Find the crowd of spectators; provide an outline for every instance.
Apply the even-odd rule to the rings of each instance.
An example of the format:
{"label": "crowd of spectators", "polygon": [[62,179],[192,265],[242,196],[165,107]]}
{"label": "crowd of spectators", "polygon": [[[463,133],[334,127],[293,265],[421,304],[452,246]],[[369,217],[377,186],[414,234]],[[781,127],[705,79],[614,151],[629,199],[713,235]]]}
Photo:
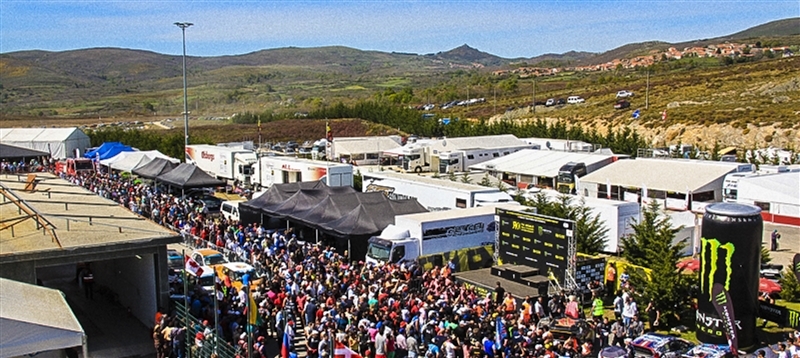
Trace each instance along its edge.
{"label": "crowd of spectators", "polygon": [[[589,317],[584,317],[584,308],[576,297],[562,293],[549,298],[517,300],[498,283],[494,294],[479,294],[474,287],[467,287],[454,280],[450,266],[424,271],[415,264],[373,265],[347,259],[347,255],[321,245],[298,241],[289,230],[271,231],[256,223],[239,223],[208,212],[201,201],[170,194],[153,186],[116,173],[96,172],[63,177],[158,223],[180,230],[195,247],[223,248],[262,270],[265,279],[244,283],[242,290],[237,290],[229,281],[217,280],[216,298],[197,284],[188,295],[189,311],[199,322],[188,338],[184,325],[170,312],[158,313],[152,335],[159,357],[186,357],[186,346],[202,357],[212,356],[211,343],[215,339],[224,340],[243,353],[251,350],[251,357],[267,357],[269,348],[299,334],[306,336],[306,347],[286,347],[291,350],[304,349],[309,357],[332,357],[334,350],[347,348],[369,358],[438,357],[595,357],[601,348],[610,344],[626,346],[626,338],[641,335],[645,326],[639,321],[633,296],[627,290],[618,296],[622,302],[615,321],[604,316],[601,291],[596,291]],[[250,310],[257,310],[256,324],[248,324]],[[218,309],[215,316],[215,298]]]}

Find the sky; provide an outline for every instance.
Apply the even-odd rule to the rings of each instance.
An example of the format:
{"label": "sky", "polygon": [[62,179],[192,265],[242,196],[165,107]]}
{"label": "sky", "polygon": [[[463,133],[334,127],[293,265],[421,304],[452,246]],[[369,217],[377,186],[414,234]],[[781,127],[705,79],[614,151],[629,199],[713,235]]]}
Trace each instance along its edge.
{"label": "sky", "polygon": [[186,50],[188,56],[214,56],[243,54],[271,48],[292,47],[345,46],[363,50],[425,54],[446,51],[465,44],[482,51],[505,58],[534,57],[542,54],[575,51],[602,52],[630,43],[649,41],[680,42],[728,35],[766,22],[800,16],[800,0],[717,0],[709,1],[687,0],[634,1],[628,0],[567,0],[555,1],[533,0],[440,0],[282,1],[262,0],[240,1],[188,1],[166,0],[134,1],[73,0],[51,1],[29,0],[0,0],[0,53],[28,50],[59,51],[100,47],[140,49],[165,54],[182,54],[181,31],[174,22],[190,22],[194,24],[186,30]]}

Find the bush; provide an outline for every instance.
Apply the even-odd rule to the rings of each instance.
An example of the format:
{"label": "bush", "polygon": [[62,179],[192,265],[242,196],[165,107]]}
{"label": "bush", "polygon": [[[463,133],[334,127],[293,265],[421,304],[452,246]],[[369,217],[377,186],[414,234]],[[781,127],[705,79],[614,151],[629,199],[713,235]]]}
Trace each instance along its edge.
{"label": "bush", "polygon": [[792,302],[800,302],[800,282],[790,266],[785,268],[782,276],[779,281],[781,285],[781,290],[780,294],[781,298],[787,301]]}

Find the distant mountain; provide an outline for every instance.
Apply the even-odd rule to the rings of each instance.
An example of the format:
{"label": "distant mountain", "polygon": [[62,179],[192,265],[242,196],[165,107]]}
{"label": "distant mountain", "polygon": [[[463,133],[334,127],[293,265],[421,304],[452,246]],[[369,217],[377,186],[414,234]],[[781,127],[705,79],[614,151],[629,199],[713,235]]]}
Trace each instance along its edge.
{"label": "distant mountain", "polygon": [[759,25],[721,38],[730,39],[745,39],[769,36],[769,37],[782,36],[789,36],[800,35],[800,17],[774,21],[760,25]]}
{"label": "distant mountain", "polygon": [[436,55],[439,59],[446,60],[453,62],[468,63],[476,63],[491,67],[504,65],[508,63],[508,59],[503,58],[484,52],[482,52],[465,44],[449,51],[437,53]]}

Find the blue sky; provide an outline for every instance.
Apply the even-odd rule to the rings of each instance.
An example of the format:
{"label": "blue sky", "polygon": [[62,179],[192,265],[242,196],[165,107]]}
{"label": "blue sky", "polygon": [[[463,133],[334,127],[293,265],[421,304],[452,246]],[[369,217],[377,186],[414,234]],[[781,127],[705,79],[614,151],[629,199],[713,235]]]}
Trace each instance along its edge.
{"label": "blue sky", "polygon": [[466,44],[483,51],[507,58],[531,57],[547,53],[563,53],[571,50],[601,52],[629,43],[654,40],[677,42],[727,35],[769,21],[800,16],[800,0],[764,1],[693,0],[633,1],[625,0],[517,1],[372,1],[276,1],[264,0],[242,1],[87,1],[0,0],[0,53],[35,49],[55,51],[97,47],[116,47],[148,50],[166,54],[181,54],[181,32],[173,23],[178,21],[195,23],[187,31],[187,54],[193,56],[235,55],[266,49],[291,46],[306,47],[341,45],[364,50],[393,51],[423,54],[444,51]]}

